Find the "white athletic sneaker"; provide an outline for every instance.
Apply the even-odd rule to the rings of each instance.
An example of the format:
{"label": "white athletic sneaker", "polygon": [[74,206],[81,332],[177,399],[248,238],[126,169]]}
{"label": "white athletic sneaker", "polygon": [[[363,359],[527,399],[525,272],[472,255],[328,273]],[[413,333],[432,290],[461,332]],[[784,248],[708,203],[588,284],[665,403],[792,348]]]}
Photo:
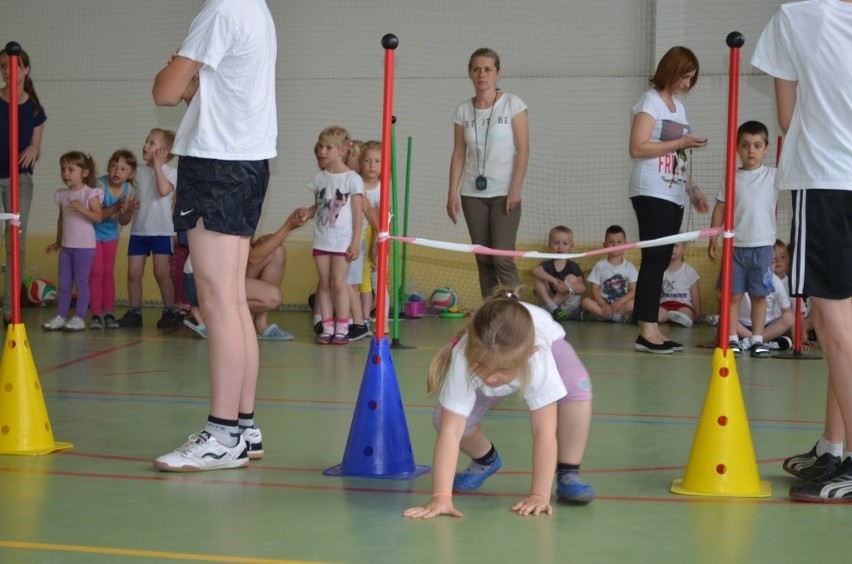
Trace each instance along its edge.
{"label": "white athletic sneaker", "polygon": [[245,467],[249,462],[246,443],[241,434],[236,447],[227,447],[218,442],[212,435],[205,431],[190,436],[188,441],[170,453],[157,458],[154,462],[154,467],[160,471],[183,472],[190,472]]}
{"label": "white athletic sneaker", "polygon": [[249,459],[253,460],[262,458],[264,454],[261,431],[255,427],[253,428],[246,428],[242,433],[242,437],[245,441],[247,446],[247,455]]}
{"label": "white athletic sneaker", "polygon": [[687,328],[692,327],[693,323],[692,319],[687,315],[679,311],[669,311],[667,314],[667,319],[671,322],[681,325]]}
{"label": "white athletic sneaker", "polygon": [[64,331],[80,331],[86,329],[86,324],[85,320],[80,317],[75,315],[65,323],[63,327]]}
{"label": "white athletic sneaker", "polygon": [[58,315],[41,325],[44,330],[51,331],[62,330],[66,323],[66,319],[63,317]]}

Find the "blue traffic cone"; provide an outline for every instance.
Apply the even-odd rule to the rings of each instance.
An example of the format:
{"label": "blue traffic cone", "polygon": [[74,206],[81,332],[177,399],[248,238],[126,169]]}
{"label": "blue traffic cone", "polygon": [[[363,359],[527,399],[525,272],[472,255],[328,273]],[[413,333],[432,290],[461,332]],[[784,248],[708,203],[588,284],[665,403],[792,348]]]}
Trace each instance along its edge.
{"label": "blue traffic cone", "polygon": [[415,464],[400,392],[390,352],[387,338],[372,338],[368,357],[351,425],[342,463],[324,471],[324,475],[393,479],[410,479],[429,471],[429,466],[419,466]]}

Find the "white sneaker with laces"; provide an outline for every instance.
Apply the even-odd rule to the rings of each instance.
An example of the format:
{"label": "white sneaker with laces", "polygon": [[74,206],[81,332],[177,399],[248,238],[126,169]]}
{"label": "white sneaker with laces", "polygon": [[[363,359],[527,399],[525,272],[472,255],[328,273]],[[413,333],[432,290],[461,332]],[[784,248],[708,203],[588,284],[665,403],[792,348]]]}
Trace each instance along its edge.
{"label": "white sneaker with laces", "polygon": [[86,329],[86,324],[85,320],[80,317],[75,315],[64,324],[63,329],[65,331],[80,331]]}
{"label": "white sneaker with laces", "polygon": [[66,324],[66,320],[64,317],[57,315],[42,325],[43,330],[51,331],[62,330]]}
{"label": "white sneaker with laces", "polygon": [[262,458],[264,454],[261,432],[257,427],[243,429],[242,437],[245,441],[247,446],[247,455],[249,459],[254,460]]}
{"label": "white sneaker with laces", "polygon": [[192,472],[245,467],[249,461],[245,439],[241,435],[236,447],[227,447],[218,442],[214,437],[204,430],[199,433],[190,435],[189,440],[172,452],[157,458],[154,462],[154,467],[160,471],[183,472]]}

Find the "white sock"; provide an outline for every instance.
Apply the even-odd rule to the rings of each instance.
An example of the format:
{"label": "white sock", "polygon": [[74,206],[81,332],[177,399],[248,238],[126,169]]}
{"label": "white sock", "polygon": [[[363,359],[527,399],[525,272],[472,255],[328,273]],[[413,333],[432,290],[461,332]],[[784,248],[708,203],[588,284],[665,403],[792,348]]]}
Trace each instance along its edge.
{"label": "white sock", "polygon": [[763,341],[763,336],[761,335],[753,335],[750,339],[750,344],[752,345],[761,343],[762,345]]}
{"label": "white sock", "polygon": [[739,343],[739,340],[738,335],[734,334],[729,336],[729,343]]}
{"label": "white sock", "polygon": [[829,441],[823,436],[821,436],[816,446],[815,452],[817,456],[821,456],[826,453],[829,453],[834,456],[841,456],[843,453],[843,443],[833,443]]}

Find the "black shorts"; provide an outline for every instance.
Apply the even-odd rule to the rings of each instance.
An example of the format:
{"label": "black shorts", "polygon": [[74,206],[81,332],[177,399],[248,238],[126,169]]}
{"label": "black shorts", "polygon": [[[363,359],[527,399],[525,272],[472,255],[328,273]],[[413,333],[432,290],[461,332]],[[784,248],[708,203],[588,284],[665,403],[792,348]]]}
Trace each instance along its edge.
{"label": "black shorts", "polygon": [[827,299],[844,299],[852,297],[852,191],[831,189],[792,191],[794,211],[791,238],[793,250],[791,258],[790,287],[792,296],[810,296]]}
{"label": "black shorts", "polygon": [[260,217],[269,179],[269,165],[267,160],[255,161],[231,161],[181,156],[179,160],[175,203],[173,215],[175,231],[193,229],[200,218],[206,230],[230,235],[251,236],[255,233]]}

